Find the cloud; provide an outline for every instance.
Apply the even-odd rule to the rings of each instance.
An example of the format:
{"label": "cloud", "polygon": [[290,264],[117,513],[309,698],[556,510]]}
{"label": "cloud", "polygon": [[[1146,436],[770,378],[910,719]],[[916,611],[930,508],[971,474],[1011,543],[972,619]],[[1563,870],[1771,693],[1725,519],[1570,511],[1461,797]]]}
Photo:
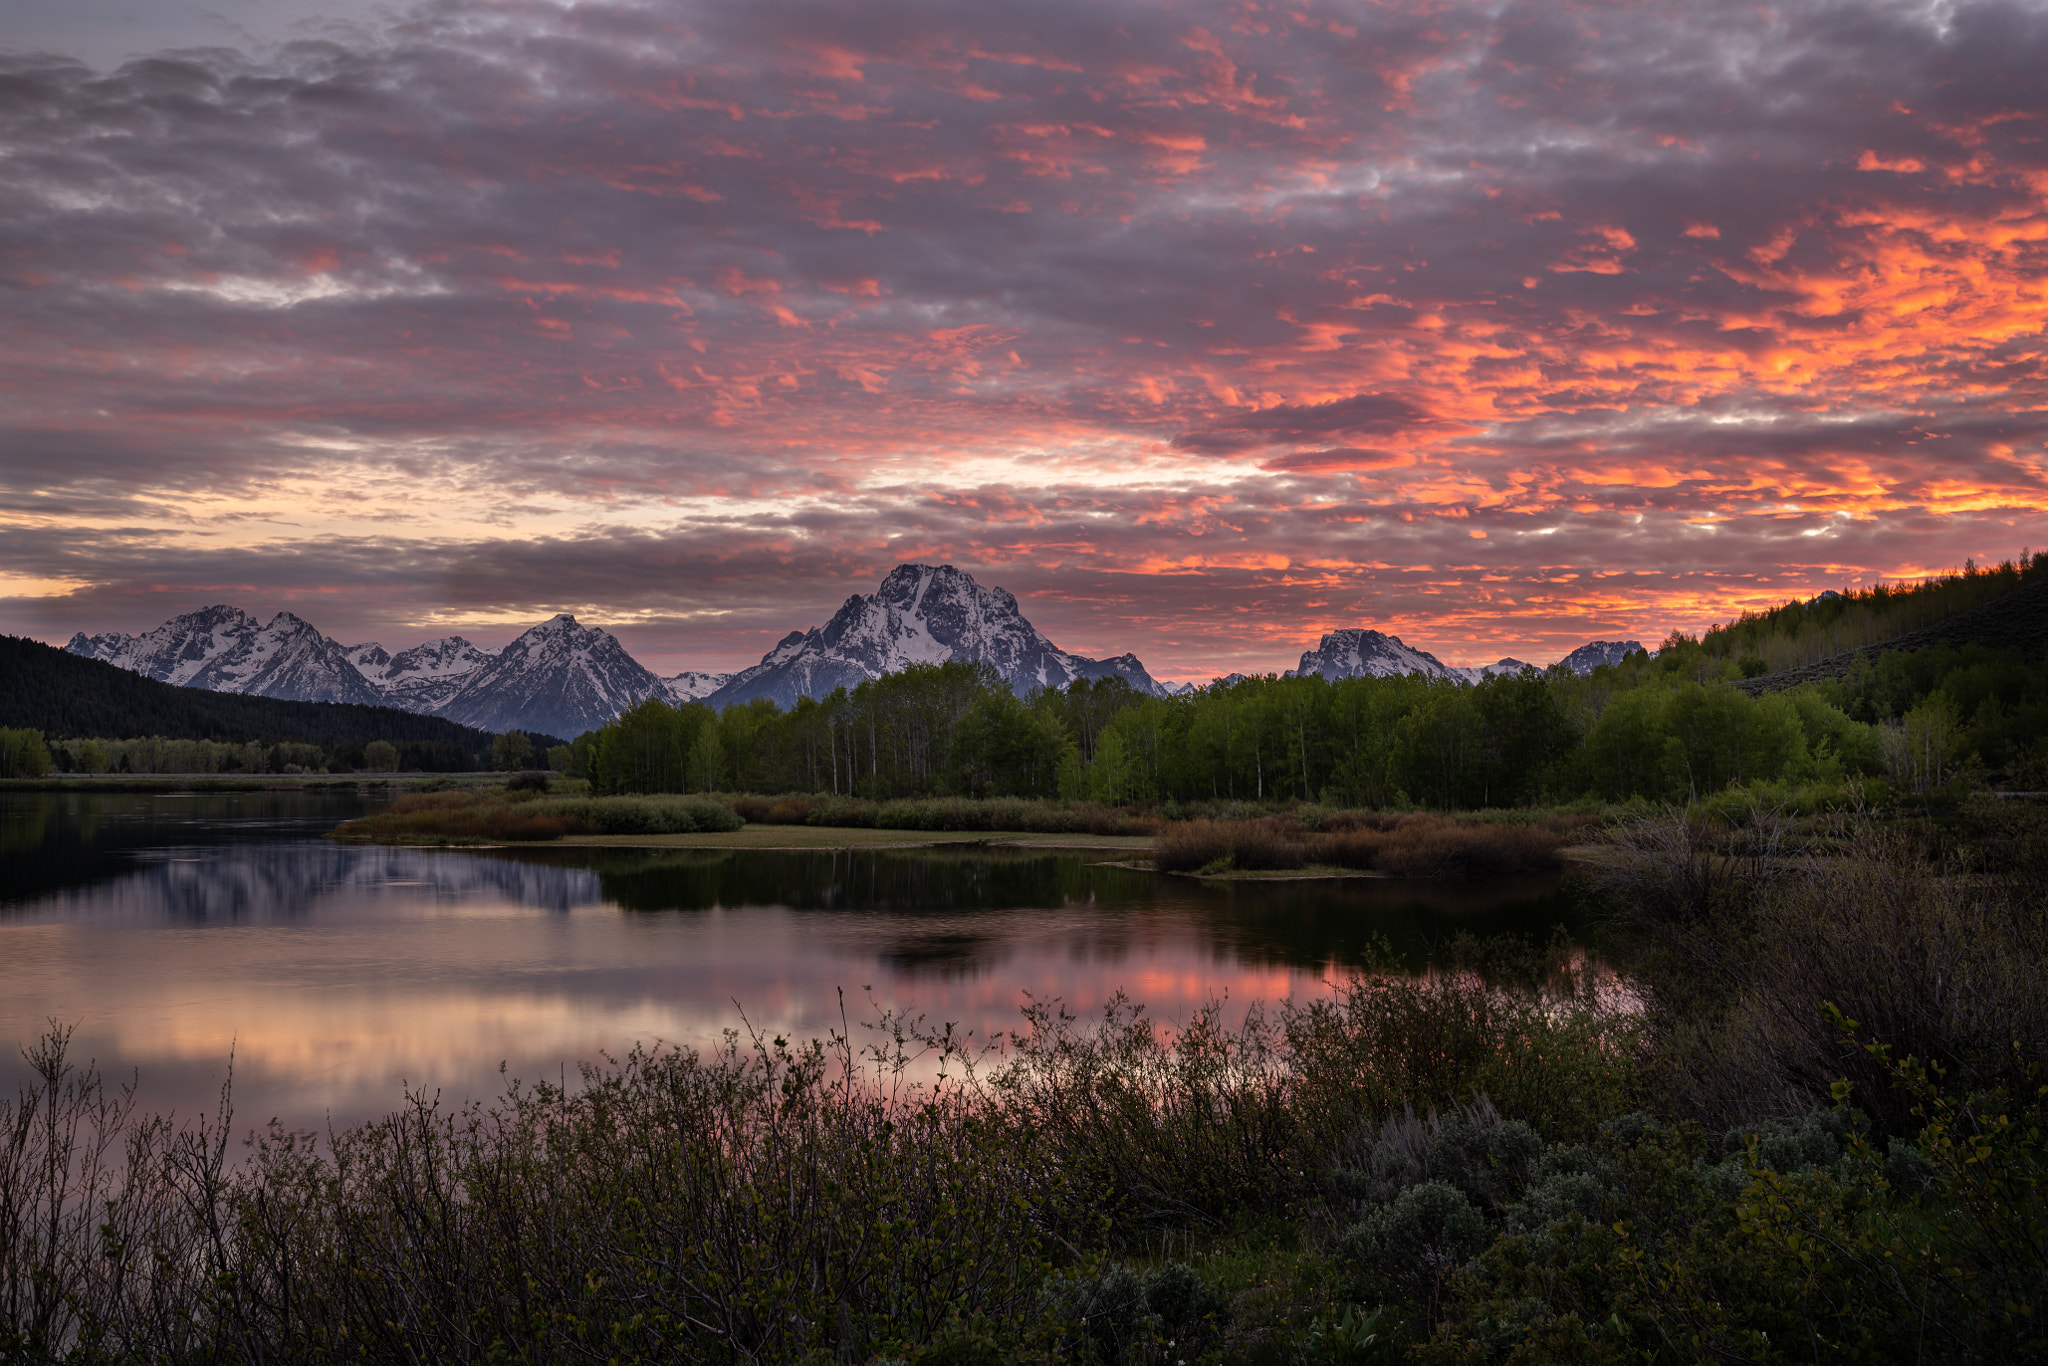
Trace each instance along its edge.
{"label": "cloud", "polygon": [[1338,437],[1364,435],[1387,436],[1428,425],[1431,415],[1415,404],[1397,396],[1381,394],[1357,394],[1350,397],[1312,405],[1281,404],[1220,419],[1175,437],[1173,447],[1209,453],[1231,453],[1268,445],[1301,444]]}
{"label": "cloud", "polygon": [[108,71],[52,56],[0,55],[0,521],[11,629],[144,629],[170,606],[247,592],[413,638],[559,605],[612,612],[667,657],[730,665],[905,558],[948,559],[1041,602],[1053,638],[1187,672],[1285,664],[1321,628],[1367,622],[1479,657],[1569,645],[1575,633],[1663,635],[1784,595],[2043,544],[2048,408],[2040,274],[2048,189],[2048,21],[2034,5],[1463,4],[1264,9],[1083,3],[941,9],[890,0],[725,5],[436,0],[346,42],[164,53]]}

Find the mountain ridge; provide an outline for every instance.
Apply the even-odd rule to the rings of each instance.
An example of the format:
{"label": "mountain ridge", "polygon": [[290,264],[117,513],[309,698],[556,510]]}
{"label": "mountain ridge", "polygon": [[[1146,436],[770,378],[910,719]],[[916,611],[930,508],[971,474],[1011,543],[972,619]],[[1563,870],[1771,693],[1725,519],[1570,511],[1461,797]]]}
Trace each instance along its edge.
{"label": "mountain ridge", "polygon": [[[1025,617],[1014,595],[953,566],[907,562],[894,567],[872,594],[853,594],[820,626],[789,632],[754,665],[730,674],[685,670],[663,678],[645,667],[610,633],[560,612],[495,651],[451,635],[391,653],[376,641],[341,645],[292,612],[278,612],[267,623],[239,607],[220,603],[172,618],[144,635],[76,633],[65,650],[171,684],[260,697],[384,706],[493,731],[512,729],[573,737],[650,698],[720,707],[764,696],[784,707],[915,664],[961,659],[990,664],[1020,695],[1085,679],[1118,677],[1152,696],[1175,696],[1201,685],[1158,682],[1132,652],[1096,660],[1058,648]],[[1513,658],[1476,666],[1451,665],[1376,628],[1341,628],[1324,633],[1288,676],[1315,674],[1328,678],[1413,672],[1471,683],[1528,666]],[[1636,641],[1592,641],[1559,661],[1579,674],[1641,648]]]}

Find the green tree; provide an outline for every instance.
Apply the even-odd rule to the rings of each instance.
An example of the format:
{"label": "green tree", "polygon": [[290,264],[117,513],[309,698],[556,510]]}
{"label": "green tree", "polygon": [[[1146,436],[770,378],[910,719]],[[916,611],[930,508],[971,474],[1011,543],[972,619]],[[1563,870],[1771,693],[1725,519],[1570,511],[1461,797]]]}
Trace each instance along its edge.
{"label": "green tree", "polygon": [[701,726],[690,751],[689,770],[691,781],[697,791],[706,792],[717,790],[723,786],[726,767],[725,752],[721,737],[721,727],[715,724]]}
{"label": "green tree", "polygon": [[568,774],[575,763],[575,753],[571,746],[559,745],[551,748],[547,754],[547,762],[549,769],[559,774]]}
{"label": "green tree", "polygon": [[372,772],[396,772],[399,766],[399,754],[397,748],[387,741],[379,739],[367,743],[364,752],[365,768]]}
{"label": "green tree", "polygon": [[1404,718],[1398,728],[1389,770],[1398,786],[1423,803],[1441,809],[1474,805],[1483,789],[1479,760],[1484,734],[1483,722],[1466,686],[1443,682],[1432,684],[1427,702]]}
{"label": "green tree", "polygon": [[53,765],[42,731],[28,728],[0,728],[0,778],[30,778],[44,776]]}
{"label": "green tree", "polygon": [[492,747],[492,763],[494,768],[501,771],[519,770],[525,768],[531,760],[533,748],[530,738],[522,731],[514,729],[495,737]]}

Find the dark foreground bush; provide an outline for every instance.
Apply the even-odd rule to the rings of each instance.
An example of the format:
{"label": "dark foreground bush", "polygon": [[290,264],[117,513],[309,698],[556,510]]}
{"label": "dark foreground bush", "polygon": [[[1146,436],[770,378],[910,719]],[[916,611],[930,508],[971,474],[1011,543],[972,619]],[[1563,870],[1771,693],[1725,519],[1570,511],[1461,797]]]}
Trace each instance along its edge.
{"label": "dark foreground bush", "polygon": [[[1880,1049],[1872,1060],[1919,1106],[1924,1122],[1911,1143],[1885,1152],[1862,1132],[1853,1087],[1842,1084],[1835,1109],[1735,1129],[1715,1144],[1695,1128],[1630,1116],[1583,1145],[1551,1145],[1536,1156],[1486,1250],[1439,1283],[1440,1327],[1418,1356],[1441,1363],[1775,1361],[1988,1363],[2039,1359],[2048,1346],[2048,1201],[2044,1201],[2043,1095],[2038,1074],[2020,1095],[1997,1089],[1959,1105],[1924,1067],[1894,1062]],[[1445,1230],[1470,1222],[1441,1191],[1419,1217],[1399,1211],[1418,1184],[1338,1241],[1359,1274],[1397,1282],[1453,1245]],[[1409,1263],[1382,1255],[1393,1239],[1382,1228],[1416,1229],[1425,1252]]]}
{"label": "dark foreground bush", "polygon": [[505,789],[470,789],[406,795],[381,811],[338,825],[329,837],[346,842],[399,843],[465,843],[551,840],[568,835],[633,835],[729,831],[741,828],[745,822],[728,806],[705,797],[676,795],[633,797],[556,798]]}

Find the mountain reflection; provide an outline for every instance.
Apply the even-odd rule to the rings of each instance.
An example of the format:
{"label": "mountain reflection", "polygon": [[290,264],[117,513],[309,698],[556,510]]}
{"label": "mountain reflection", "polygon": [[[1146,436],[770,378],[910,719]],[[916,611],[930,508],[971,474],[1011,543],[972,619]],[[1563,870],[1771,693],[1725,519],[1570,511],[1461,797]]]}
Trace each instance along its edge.
{"label": "mountain reflection", "polygon": [[736,1026],[809,1039],[899,1009],[988,1038],[1017,1027],[1024,997],[1058,998],[1085,1015],[1120,991],[1169,1023],[1222,996],[1234,1004],[1314,994],[1389,948],[1417,969],[1455,932],[1534,934],[1574,923],[1574,894],[1555,877],[1477,884],[1370,881],[1204,883],[1120,866],[1107,853],[964,847],[833,852],[537,848],[457,851],[335,846],[316,836],[369,803],[351,793],[323,795],[4,797],[0,813],[0,1094],[26,1076],[15,1048],[55,1021],[77,1027],[74,1048],[115,1079],[140,1071],[145,1105],[188,1113],[212,1105],[231,1056],[237,1104],[245,1118],[314,1125],[388,1112],[406,1084],[473,1098],[496,1094],[502,1062],[514,1076],[574,1079],[574,1067],[646,1042],[705,1047]]}
{"label": "mountain reflection", "polygon": [[832,852],[752,851],[539,850],[498,853],[495,857],[557,868],[587,868],[596,874],[605,903],[639,914],[775,907],[829,917],[883,961],[908,969],[961,972],[985,964],[1021,931],[1064,923],[1080,943],[1121,943],[1167,917],[1176,936],[1191,931],[1215,953],[1261,963],[1311,968],[1357,966],[1389,949],[1416,970],[1455,932],[1547,934],[1558,925],[1576,929],[1579,900],[1558,874],[1485,880],[1359,879],[1217,882],[1159,875],[1121,866],[1101,853],[956,847],[925,850]]}

